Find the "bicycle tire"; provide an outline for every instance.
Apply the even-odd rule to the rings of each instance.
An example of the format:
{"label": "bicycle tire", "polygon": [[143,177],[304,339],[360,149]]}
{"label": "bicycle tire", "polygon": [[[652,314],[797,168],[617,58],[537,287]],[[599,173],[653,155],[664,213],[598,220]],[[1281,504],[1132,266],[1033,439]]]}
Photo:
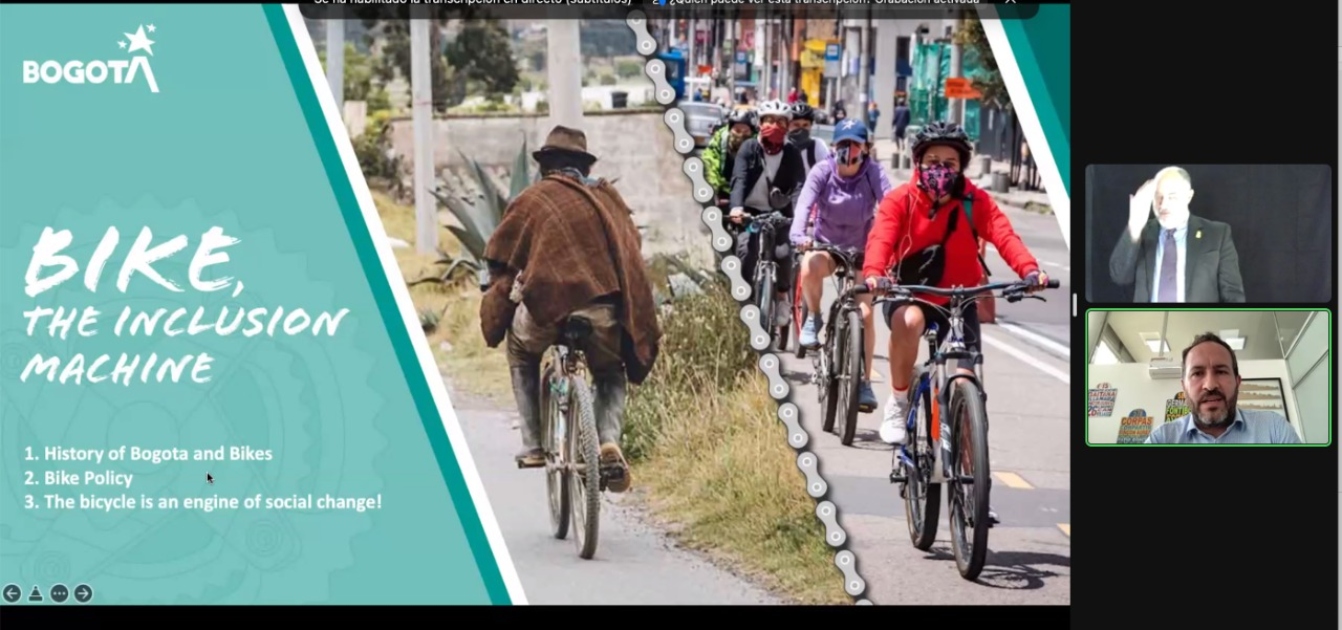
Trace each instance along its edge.
{"label": "bicycle tire", "polygon": [[[755,288],[756,293],[754,297],[756,305],[759,310],[759,323],[761,327],[770,337],[771,346],[775,337],[775,329],[773,307],[774,281],[767,269],[762,266],[760,272],[760,276],[757,280]],[[763,265],[768,263],[759,263]]]}
{"label": "bicycle tire", "polygon": [[812,359],[814,374],[813,379],[817,387],[817,394],[818,402],[822,412],[822,431],[833,434],[836,414],[837,392],[833,375],[834,353],[832,340],[834,336],[834,323],[831,316],[831,321],[825,325],[821,344],[816,349]]}
{"label": "bicycle tire", "polygon": [[847,310],[844,314],[845,330],[840,340],[843,345],[843,362],[838,369],[841,375],[839,382],[840,400],[840,417],[843,421],[840,439],[842,445],[851,446],[856,436],[859,407],[860,388],[863,378],[863,327],[860,313],[854,310]]}
{"label": "bicycle tire", "polygon": [[564,431],[556,431],[556,422],[560,420],[559,401],[550,391],[554,377],[554,364],[546,366],[541,376],[540,399],[542,442],[548,466],[546,472],[547,492],[552,533],[556,539],[564,540],[567,536],[571,519],[571,496],[568,477],[570,473],[561,467],[569,461],[565,455]]}
{"label": "bicycle tire", "polygon": [[922,388],[922,381],[928,378],[923,367],[919,366],[914,369],[909,391],[910,402],[917,391],[922,390],[921,400],[917,401],[920,412],[908,432],[906,441],[912,448],[913,468],[900,460],[905,470],[905,483],[904,494],[906,518],[912,545],[920,551],[929,551],[934,544],[939,523],[940,511],[941,485],[929,483],[937,441],[932,438],[931,427],[934,420],[930,387]]}
{"label": "bicycle tire", "polygon": [[[958,570],[963,579],[972,581],[978,578],[986,562],[989,531],[988,516],[992,480],[989,465],[986,410],[981,392],[977,384],[967,379],[958,379],[953,393],[951,407],[954,419],[951,444],[951,470],[952,478],[948,500],[951,513],[952,545]],[[973,469],[973,481],[967,493],[971,494],[972,507],[965,507],[965,485],[958,480],[963,474],[959,467],[967,456]],[[972,541],[966,537],[966,526],[971,518],[973,525]],[[967,439],[970,453],[962,453]]]}
{"label": "bicycle tire", "polygon": [[800,274],[798,274],[798,280],[795,284],[793,295],[793,324],[792,329],[793,335],[797,341],[795,356],[800,359],[804,359],[807,354],[807,349],[800,344],[801,329],[809,315],[809,310],[806,306],[801,283],[799,279]]}
{"label": "bicycle tire", "polygon": [[575,375],[570,377],[573,408],[571,416],[577,420],[575,429],[568,432],[568,442],[571,461],[583,463],[583,470],[570,475],[570,491],[575,509],[572,510],[575,539],[581,559],[590,559],[594,557],[597,547],[599,534],[601,490],[600,479],[599,446],[595,418],[592,390],[581,376]]}

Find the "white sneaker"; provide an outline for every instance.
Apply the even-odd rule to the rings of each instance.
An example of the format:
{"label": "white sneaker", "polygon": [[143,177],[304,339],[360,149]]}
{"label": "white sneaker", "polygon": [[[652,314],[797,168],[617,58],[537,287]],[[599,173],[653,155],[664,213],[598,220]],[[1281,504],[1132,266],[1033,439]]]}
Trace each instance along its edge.
{"label": "white sneaker", "polygon": [[905,441],[907,434],[907,425],[908,407],[907,392],[901,393],[891,392],[884,409],[883,420],[879,430],[879,437],[888,444],[901,444]]}
{"label": "white sneaker", "polygon": [[786,300],[780,299],[776,299],[774,304],[775,312],[775,324],[780,327],[787,327],[791,322],[791,309],[790,305]]}

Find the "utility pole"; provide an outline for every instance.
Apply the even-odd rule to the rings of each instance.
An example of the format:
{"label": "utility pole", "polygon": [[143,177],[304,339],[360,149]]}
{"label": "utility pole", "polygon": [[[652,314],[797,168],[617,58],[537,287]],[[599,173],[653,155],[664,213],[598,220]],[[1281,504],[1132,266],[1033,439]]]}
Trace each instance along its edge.
{"label": "utility pole", "polygon": [[697,38],[696,21],[691,10],[690,16],[687,21],[688,23],[688,40],[687,47],[688,56],[686,74],[688,78],[695,78],[697,75],[698,64],[696,55],[697,51]]}
{"label": "utility pole", "polygon": [[773,99],[773,50],[774,46],[773,23],[772,17],[765,17],[764,24],[764,87],[764,99]]}
{"label": "utility pole", "polygon": [[[951,40],[951,50],[949,74],[951,78],[961,78],[963,73],[963,54],[958,35],[963,27],[963,15],[959,14],[956,18],[956,23]],[[948,99],[948,120],[957,124],[964,125],[964,99]]]}
{"label": "utility pole", "polygon": [[723,46],[725,50],[726,64],[726,76],[729,95],[728,99],[734,111],[737,100],[735,89],[736,81],[736,66],[737,34],[739,27],[739,12],[733,11],[733,17],[724,24],[726,38]]}
{"label": "utility pole", "polygon": [[786,18],[780,16],[776,18],[774,26],[775,34],[773,42],[774,58],[776,60],[775,81],[777,85],[777,97],[786,102],[787,95],[789,90],[788,75],[786,67],[788,55],[787,47]]}
{"label": "utility pole", "polygon": [[[871,36],[871,18],[869,5],[868,10],[868,17],[865,25],[859,29],[859,42],[858,46],[859,62],[859,76],[858,80],[859,92],[857,106],[861,109],[856,115],[858,119],[869,125],[867,102],[869,91],[869,82],[871,73],[869,47]],[[855,115],[850,111],[850,116]]]}
{"label": "utility pole", "polygon": [[431,193],[434,183],[434,140],[432,110],[433,102],[431,74],[432,51],[430,46],[432,21],[423,15],[429,5],[418,5],[420,17],[410,19],[411,53],[411,79],[414,145],[414,195],[417,221],[416,246],[420,254],[434,254],[438,247],[438,228],[436,214],[436,202]]}
{"label": "utility pole", "polygon": [[327,77],[340,117],[344,121],[343,78],[343,73],[345,57],[345,21],[337,19],[326,19],[326,49]]}
{"label": "utility pole", "polygon": [[550,91],[549,112],[552,125],[560,125],[581,130],[583,122],[582,75],[583,70],[580,43],[579,20],[552,19],[547,21],[547,71]]}

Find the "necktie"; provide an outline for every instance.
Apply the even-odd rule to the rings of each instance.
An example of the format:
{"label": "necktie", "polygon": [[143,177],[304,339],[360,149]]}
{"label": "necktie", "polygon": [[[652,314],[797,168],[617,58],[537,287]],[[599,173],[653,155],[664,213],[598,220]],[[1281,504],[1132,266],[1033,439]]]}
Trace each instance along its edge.
{"label": "necktie", "polygon": [[1163,251],[1160,275],[1160,282],[1158,302],[1168,302],[1172,303],[1178,301],[1178,280],[1177,276],[1178,252],[1174,236],[1174,230],[1164,230]]}

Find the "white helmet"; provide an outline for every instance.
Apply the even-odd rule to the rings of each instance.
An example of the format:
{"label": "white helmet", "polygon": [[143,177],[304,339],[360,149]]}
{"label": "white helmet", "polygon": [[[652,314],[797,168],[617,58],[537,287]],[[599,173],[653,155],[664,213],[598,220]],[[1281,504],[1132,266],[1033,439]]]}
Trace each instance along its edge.
{"label": "white helmet", "polygon": [[771,116],[780,117],[790,121],[792,117],[792,108],[780,100],[771,100],[761,104],[756,111],[757,116],[762,120],[765,117]]}

